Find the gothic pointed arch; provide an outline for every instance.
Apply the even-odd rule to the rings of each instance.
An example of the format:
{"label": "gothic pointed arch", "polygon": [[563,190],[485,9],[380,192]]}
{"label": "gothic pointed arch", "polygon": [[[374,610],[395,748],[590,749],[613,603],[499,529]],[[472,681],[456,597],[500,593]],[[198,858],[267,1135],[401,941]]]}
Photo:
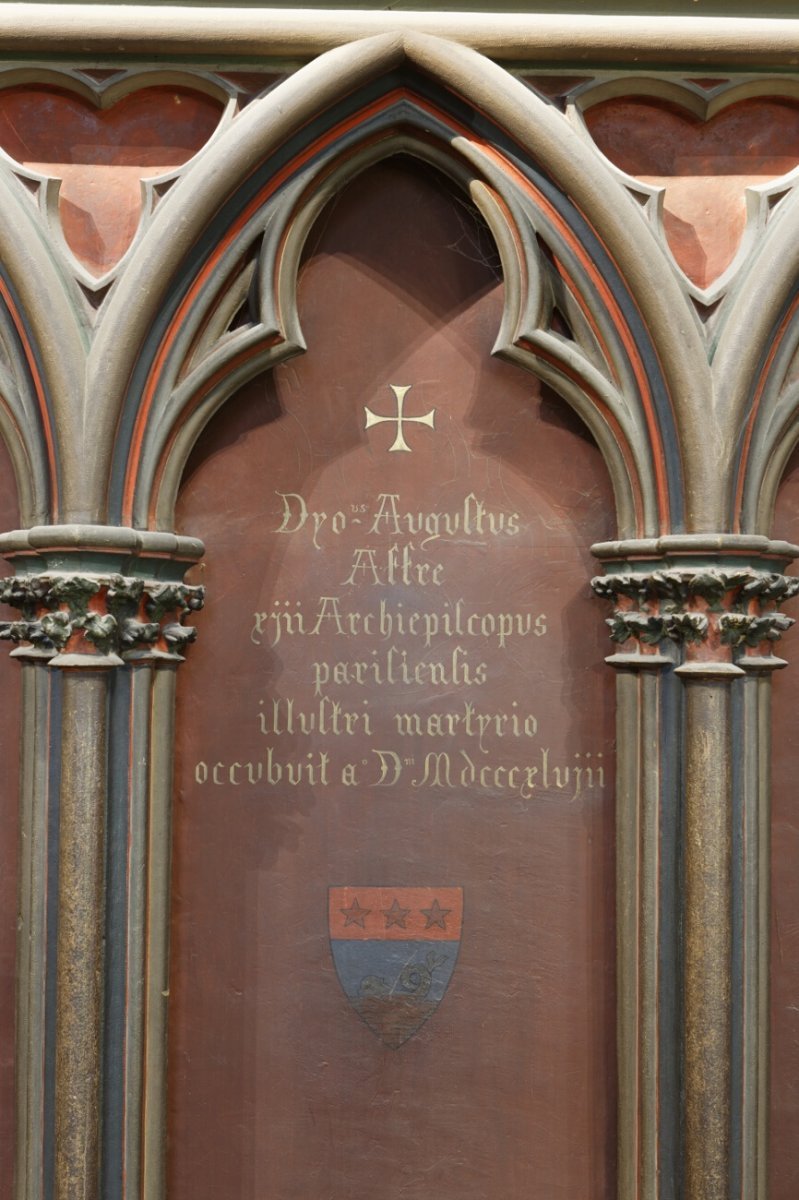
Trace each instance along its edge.
{"label": "gothic pointed arch", "polygon": [[62,276],[46,244],[22,185],[3,164],[0,168],[0,434],[9,449],[17,484],[22,525],[59,521],[65,511],[75,510],[77,498],[70,491],[69,459],[76,429],[82,426],[84,343],[68,281]]}
{"label": "gothic pointed arch", "polygon": [[725,398],[730,412],[730,427],[739,430],[738,443],[731,462],[730,525],[744,533],[769,534],[779,482],[799,438],[799,392],[792,368],[799,345],[799,196],[792,194],[768,228],[758,252],[737,289],[736,298],[722,330],[713,363],[716,391]]}
{"label": "gothic pointed arch", "polygon": [[[447,173],[469,193],[491,228],[502,259],[507,304],[494,351],[526,367],[555,387],[588,424],[604,455],[614,484],[621,536],[653,536],[663,531],[714,527],[716,514],[705,510],[701,494],[709,450],[697,427],[709,401],[708,364],[692,316],[637,206],[553,107],[477,53],[430,37],[385,35],[328,52],[246,109],[164,201],[108,306],[91,353],[89,387],[98,405],[97,455],[112,452],[107,501],[110,520],[139,527],[171,528],[173,499],[188,452],[212,414],[241,382],[305,347],[295,303],[296,268],[307,231],[329,196],[377,158],[409,152]],[[124,315],[128,338],[115,337]]]}

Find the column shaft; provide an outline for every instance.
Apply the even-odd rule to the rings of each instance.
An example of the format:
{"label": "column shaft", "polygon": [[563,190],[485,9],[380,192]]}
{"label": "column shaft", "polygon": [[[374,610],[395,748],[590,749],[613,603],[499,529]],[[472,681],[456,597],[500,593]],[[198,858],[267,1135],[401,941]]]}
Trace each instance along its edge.
{"label": "column shaft", "polygon": [[686,1200],[729,1200],[731,1002],[731,754],[729,681],[700,678],[686,681],[685,708],[684,862],[684,1074],[685,1118],[684,1135]]}
{"label": "column shaft", "polygon": [[59,819],[59,873],[58,896],[55,1142],[55,1200],[95,1200],[99,1195],[99,1176],[102,1036],[103,1024],[105,812],[106,803],[108,679],[107,671],[66,671],[63,681],[62,756]]}

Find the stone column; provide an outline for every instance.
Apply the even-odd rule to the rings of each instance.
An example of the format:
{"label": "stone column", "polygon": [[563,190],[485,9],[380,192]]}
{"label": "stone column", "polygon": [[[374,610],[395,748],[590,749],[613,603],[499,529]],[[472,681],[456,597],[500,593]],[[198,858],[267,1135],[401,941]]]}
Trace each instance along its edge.
{"label": "stone column", "polygon": [[16,1192],[19,1200],[96,1200],[107,1195],[142,1196],[142,1173],[157,1173],[149,1194],[160,1195],[163,1129],[145,1146],[143,1124],[163,1121],[164,1039],[167,1007],[169,835],[174,671],[195,631],[184,624],[186,614],[202,606],[202,590],[182,583],[185,568],[201,554],[201,544],[169,535],[89,527],[47,527],[1,536],[0,548],[18,573],[0,583],[0,601],[19,610],[20,618],[0,624],[0,637],[13,641],[27,676],[24,687],[22,927],[19,940],[19,1138]]}
{"label": "stone column", "polygon": [[[633,1037],[633,1018],[622,1013],[620,1035],[622,1166],[628,1171],[619,1195],[692,1200],[765,1200],[765,1115],[768,1063],[768,781],[770,672],[786,664],[773,653],[775,643],[793,622],[778,606],[799,592],[799,581],[781,573],[798,548],[760,537],[687,537],[598,545],[593,551],[606,562],[606,573],[594,581],[595,591],[615,602],[610,634],[621,650],[608,660],[629,676],[661,668],[660,692],[655,699],[640,684],[638,697],[620,705],[619,846],[620,878],[630,878],[633,855],[638,854],[637,876],[645,881],[636,916],[619,916],[619,963],[621,995],[639,994],[641,1030]],[[660,1142],[671,1137],[682,1180],[674,1179],[653,1168],[655,1113],[660,1121]],[[677,1078],[658,1046],[658,1029],[663,1015],[679,1029],[680,1060]],[[651,772],[681,754],[671,765],[673,788],[660,791],[660,813],[651,814]],[[629,770],[630,728],[650,728],[638,770]],[[650,833],[632,849],[624,827],[635,821]],[[672,961],[677,979],[670,1007],[662,969]],[[631,931],[638,933],[637,976],[629,960]],[[638,1063],[637,1096],[630,1094],[631,1061]],[[670,883],[678,904],[663,909]],[[676,1115],[678,1095],[683,1097],[684,1114],[681,1128]],[[662,704],[670,688],[676,707]]]}

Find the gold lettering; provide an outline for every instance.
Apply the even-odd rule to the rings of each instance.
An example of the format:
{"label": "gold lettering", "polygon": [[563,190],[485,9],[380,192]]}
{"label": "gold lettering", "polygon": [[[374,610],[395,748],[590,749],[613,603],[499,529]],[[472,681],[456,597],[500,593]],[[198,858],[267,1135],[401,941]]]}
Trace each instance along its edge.
{"label": "gold lettering", "polygon": [[353,560],[350,575],[343,582],[343,586],[355,584],[358,572],[362,571],[366,574],[371,571],[373,584],[378,586],[382,583],[376,559],[376,551],[371,548],[356,548],[353,554]]}
{"label": "gold lettering", "polygon": [[313,629],[310,631],[312,635],[318,635],[320,627],[323,621],[334,621],[336,626],[336,633],[345,635],[339,610],[339,597],[323,596],[320,599],[316,622]]}
{"label": "gold lettering", "polygon": [[378,756],[381,775],[376,782],[376,786],[394,786],[398,782],[402,772],[402,763],[398,754],[392,750],[375,750],[371,751]]}
{"label": "gold lettering", "polygon": [[371,533],[379,533],[381,524],[386,523],[387,531],[397,536],[401,531],[398,509],[399,493],[386,494],[382,492],[378,497],[380,503],[369,531]]}
{"label": "gold lettering", "polygon": [[413,788],[428,787],[452,787],[450,755],[447,751],[443,752],[429,752],[424,759],[423,777],[419,780],[412,780]]}

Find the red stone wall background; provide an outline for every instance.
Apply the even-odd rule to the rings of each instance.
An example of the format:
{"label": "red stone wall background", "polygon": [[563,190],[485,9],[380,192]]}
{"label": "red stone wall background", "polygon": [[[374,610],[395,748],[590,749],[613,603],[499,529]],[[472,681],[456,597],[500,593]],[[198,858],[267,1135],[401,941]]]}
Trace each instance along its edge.
{"label": "red stone wall background", "polygon": [[[179,698],[170,1070],[170,1194],[176,1200],[227,1195],[305,1200],[311,1195],[402,1200],[610,1196],[615,1180],[615,1070],[613,786],[613,677],[604,664],[606,631],[588,588],[590,541],[613,534],[612,495],[599,452],[570,410],[532,377],[491,357],[503,301],[496,254],[464,198],[409,161],[369,169],[319,218],[300,278],[300,313],[309,351],[246,387],[209,426],[186,473],[179,511],[180,529],[206,538],[209,598]],[[361,1021],[337,980],[328,937],[327,888],[348,886],[362,909],[373,903],[358,887],[463,888],[463,933],[457,965],[442,1003],[414,1037],[392,1050]],[[456,613],[525,615],[530,631],[501,645],[495,635],[438,632],[429,640],[398,629],[397,615]],[[343,615],[391,612],[395,627],[348,632],[327,616],[311,637],[295,636],[267,614],[301,612],[312,626],[323,596],[337,597]],[[390,452],[395,425],[365,426],[365,409],[394,412],[391,384],[410,384],[408,414],[435,412],[435,426],[405,425],[410,452]],[[318,717],[321,694],[353,715],[352,733],[288,730],[289,706]],[[523,736],[438,725],[470,705],[476,713],[534,716]],[[462,519],[437,537],[409,534],[405,512]],[[494,514],[480,531],[462,517],[468,496]],[[394,546],[411,551],[410,575],[389,571]],[[299,529],[299,496],[327,521]],[[379,518],[383,496],[395,496],[401,523]],[[424,724],[410,736],[397,736],[396,714]],[[286,783],[290,763],[310,766],[297,787]],[[385,781],[376,747],[397,751]],[[269,751],[284,780],[267,780]],[[356,784],[345,783],[346,762],[354,763]],[[437,776],[430,755],[446,754]],[[248,783],[259,762],[265,777]]]}
{"label": "red stone wall background", "polygon": [[604,101],[586,111],[586,124],[599,149],[620,169],[643,182],[665,188],[663,221],[669,247],[677,263],[693,282],[705,289],[729,267],[740,245],[746,223],[745,187],[765,184],[792,171],[799,163],[799,105],[788,100],[761,98],[739,100],[704,121],[679,107],[646,97],[629,97]]}

